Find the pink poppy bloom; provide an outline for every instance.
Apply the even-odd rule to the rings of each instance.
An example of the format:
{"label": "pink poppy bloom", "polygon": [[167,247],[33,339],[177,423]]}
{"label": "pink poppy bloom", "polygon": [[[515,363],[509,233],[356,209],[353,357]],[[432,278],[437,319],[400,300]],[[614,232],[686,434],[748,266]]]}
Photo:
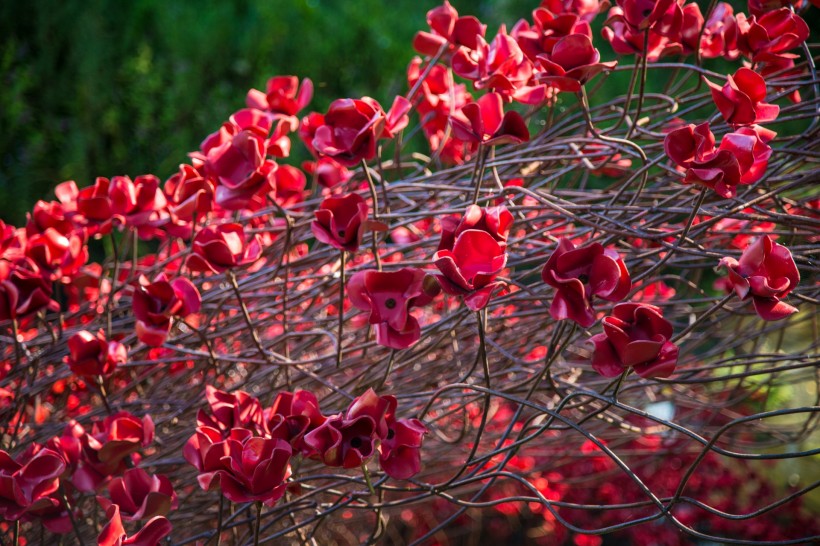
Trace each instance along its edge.
{"label": "pink poppy bloom", "polygon": [[558,246],[549,258],[542,271],[542,279],[556,290],[550,309],[551,317],[556,320],[569,319],[586,328],[592,325],[596,318],[592,300],[596,296],[607,301],[616,302],[622,300],[631,288],[631,280],[625,264],[618,253],[612,249],[605,249],[600,243],[594,243],[578,248],[567,238],[561,238]]}
{"label": "pink poppy bloom", "polygon": [[201,408],[197,414],[197,425],[201,427],[208,427],[218,430],[225,436],[234,428],[246,428],[260,435],[264,430],[264,416],[263,409],[257,398],[241,390],[230,392],[221,391],[208,384],[205,389],[205,396],[209,405],[210,413]]}
{"label": "pink poppy bloom", "polygon": [[156,516],[150,520],[135,534],[128,536],[123,526],[119,505],[113,504],[107,508],[105,517],[107,522],[97,539],[98,546],[157,546],[172,530],[172,524],[163,516]]}
{"label": "pink poppy bloom", "polygon": [[188,268],[196,272],[204,272],[221,273],[232,268],[249,264],[255,262],[260,256],[262,251],[261,242],[258,235],[254,235],[249,242],[246,240],[243,226],[237,223],[210,225],[203,228],[195,235],[192,246],[193,254],[188,257],[187,264]]}
{"label": "pink poppy bloom", "polygon": [[427,12],[427,22],[432,32],[421,31],[416,34],[413,41],[413,46],[415,50],[424,55],[435,56],[443,45],[449,43],[448,49],[452,51],[461,46],[465,46],[470,49],[476,49],[478,37],[483,37],[486,31],[486,25],[481,24],[479,20],[472,16],[458,16],[458,12],[445,0],[443,5],[432,9]]}
{"label": "pink poppy bloom", "polygon": [[580,92],[582,86],[599,73],[615,66],[618,61],[600,62],[600,54],[597,49],[593,47],[591,38],[583,34],[572,34],[558,40],[555,44],[551,53],[539,55],[538,59],[542,70],[535,75],[539,81],[550,84],[561,91],[572,92]]}
{"label": "pink poppy bloom", "polygon": [[396,349],[404,349],[416,343],[421,337],[419,322],[410,312],[413,307],[427,305],[438,292],[438,284],[427,282],[428,278],[421,269],[403,268],[396,271],[385,272],[372,270],[358,272],[352,276],[347,286],[347,292],[351,302],[358,309],[370,312],[369,321],[371,325],[375,325],[376,341],[381,345]]}
{"label": "pink poppy bloom", "polygon": [[518,112],[511,110],[504,114],[502,98],[498,93],[487,93],[475,102],[464,105],[462,109],[449,119],[455,136],[462,141],[487,145],[496,145],[510,143],[516,144],[528,141],[530,137],[525,121]]}
{"label": "pink poppy bloom", "polygon": [[809,28],[806,22],[798,15],[786,7],[757,16],[753,15],[747,19],[742,13],[737,15],[738,35],[738,47],[743,54],[750,56],[753,62],[765,61],[775,56],[781,55],[802,45],[809,38]]}
{"label": "pink poppy bloom", "polygon": [[157,347],[162,345],[170,332],[172,317],[185,317],[200,310],[201,302],[201,297],[196,287],[187,278],[179,277],[169,282],[164,273],[161,273],[151,282],[142,275],[139,280],[139,285],[135,288],[133,296],[133,312],[137,320],[136,325],[137,337],[146,345]]}
{"label": "pink poppy bloom", "polygon": [[434,254],[434,261],[441,274],[436,275],[443,291],[448,294],[462,296],[467,307],[474,312],[483,309],[488,303],[494,292],[504,286],[503,282],[494,280],[506,264],[506,248],[485,231],[470,229],[463,232],[456,238],[452,249],[441,249]]}
{"label": "pink poppy bloom", "polygon": [[360,246],[366,225],[368,213],[368,206],[361,196],[352,193],[341,197],[329,197],[322,202],[318,210],[314,211],[315,218],[311,225],[312,232],[317,239],[338,249],[355,252]]}
{"label": "pink poppy bloom", "polygon": [[293,117],[309,103],[313,95],[313,84],[309,78],[305,78],[299,83],[297,76],[274,76],[267,81],[265,92],[254,89],[249,90],[246,97],[246,105],[250,108]]}
{"label": "pink poppy bloom", "polygon": [[796,312],[796,308],[782,301],[799,283],[800,275],[790,251],[784,246],[774,242],[768,235],[763,235],[744,250],[739,260],[732,257],[725,257],[720,260],[719,267],[726,267],[729,273],[728,279],[731,287],[741,300],[752,299],[756,312],[762,319],[770,321],[781,320]]}
{"label": "pink poppy bloom", "polygon": [[60,502],[51,496],[59,489],[59,479],[67,466],[59,454],[49,449],[43,448],[37,450],[28,450],[15,460],[5,451],[0,450],[0,517],[7,521],[19,521],[27,512],[51,507]]}
{"label": "pink poppy bloom", "polygon": [[362,99],[338,99],[331,103],[327,113],[323,117],[322,124],[316,127],[312,145],[317,152],[332,157],[341,164],[349,167],[358,165],[362,160],[369,161],[375,157],[377,141],[382,135],[385,124],[385,114],[376,101],[366,97]]}
{"label": "pink poppy bloom", "polygon": [[603,333],[592,336],[589,341],[594,345],[592,365],[597,372],[606,377],[616,377],[631,366],[640,377],[648,378],[658,377],[665,378],[674,372],[677,363],[679,348],[669,340],[674,332],[671,323],[663,318],[660,308],[648,304],[628,302],[615,305],[611,316],[603,318]]}
{"label": "pink poppy bloom", "polygon": [[127,351],[124,345],[116,341],[107,341],[103,330],[101,328],[96,336],[85,330],[79,332],[71,336],[67,343],[70,354],[63,359],[74,374],[84,377],[106,376],[112,374],[118,365],[124,364],[127,360]]}
{"label": "pink poppy bloom", "polygon": [[762,102],[766,97],[766,83],[762,76],[748,68],[741,67],[732,75],[727,75],[727,82],[722,88],[704,77],[704,81],[709,87],[716,105],[727,122],[732,125],[748,125],[756,123],[762,123],[776,119],[779,112],[779,106]]}
{"label": "pink poppy bloom", "polygon": [[165,516],[177,505],[177,497],[169,479],[162,475],[151,475],[141,468],[132,468],[125,471],[122,477],[114,478],[108,485],[110,500],[101,496],[96,497],[100,505],[106,512],[111,505],[119,505],[120,513],[127,521],[134,521],[152,518],[156,516]]}

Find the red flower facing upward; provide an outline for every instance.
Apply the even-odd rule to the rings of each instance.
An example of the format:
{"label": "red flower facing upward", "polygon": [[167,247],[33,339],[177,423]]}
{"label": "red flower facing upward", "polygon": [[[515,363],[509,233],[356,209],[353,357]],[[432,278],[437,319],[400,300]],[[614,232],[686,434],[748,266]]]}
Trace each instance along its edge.
{"label": "red flower facing upward", "polygon": [[266,151],[265,141],[266,133],[254,126],[237,132],[218,145],[208,150],[205,163],[205,172],[219,182],[215,190],[215,202],[227,210],[239,210],[245,208],[255,194],[270,190],[272,186],[273,176],[277,166],[275,162],[265,159]]}
{"label": "red flower facing upward", "polygon": [[561,38],[572,34],[593,35],[588,21],[580,18],[578,14],[571,11],[554,13],[543,7],[533,10],[533,24],[531,25],[524,19],[520,20],[513,28],[510,34],[516,41],[524,53],[531,61],[535,61],[538,55],[551,53],[555,45]]}
{"label": "red flower facing upward", "polygon": [[500,94],[494,92],[485,94],[475,102],[466,104],[462,109],[449,119],[455,136],[461,140],[478,144],[495,145],[510,143],[516,144],[528,141],[530,137],[525,121],[518,112],[511,110],[505,113],[503,109],[503,102]]}
{"label": "red flower facing upward", "polygon": [[355,252],[361,243],[366,225],[368,213],[368,206],[362,197],[357,194],[348,194],[342,197],[329,197],[322,202],[318,210],[314,211],[315,219],[310,226],[316,239],[337,249]]}
{"label": "red flower facing upward", "polygon": [[676,0],[617,0],[617,4],[622,8],[625,21],[633,30],[642,32],[650,29],[664,36],[674,35],[678,32],[682,21],[682,9]]}
{"label": "red flower facing upward", "polygon": [[481,310],[487,305],[494,292],[504,286],[503,282],[495,280],[507,262],[506,245],[501,244],[485,231],[470,229],[463,232],[456,238],[452,249],[442,249],[436,252],[433,259],[441,274],[436,275],[443,291],[448,294],[462,296],[467,307],[473,311]]}
{"label": "red flower facing upward", "polygon": [[116,341],[107,341],[103,330],[101,328],[96,336],[85,330],[75,333],[67,342],[69,354],[64,360],[74,374],[84,377],[106,376],[111,374],[118,365],[124,364],[127,360],[127,351],[124,345]]}
{"label": "red flower facing upward", "polygon": [[597,372],[606,377],[616,377],[632,366],[641,377],[647,378],[658,377],[669,377],[676,367],[679,349],[675,344],[669,341],[673,331],[671,323],[663,318],[660,308],[651,305],[639,303],[621,303],[614,307],[613,314],[603,319],[603,333],[592,336],[589,341],[595,345],[591,364]]}
{"label": "red flower facing upward", "polygon": [[409,311],[412,307],[427,305],[438,292],[438,286],[435,282],[429,283],[426,274],[421,269],[403,268],[397,271],[385,272],[371,270],[358,272],[352,276],[347,286],[350,301],[358,309],[370,312],[369,321],[371,325],[375,325],[376,341],[381,345],[397,349],[404,349],[416,343],[420,338],[421,333],[418,321]]}
{"label": "red flower facing upward", "polygon": [[414,476],[421,470],[421,458],[420,449],[424,436],[428,431],[427,427],[417,419],[406,419],[396,420],[388,419],[388,434],[383,440],[381,444],[379,460],[381,466],[385,473],[394,479],[405,480]]}
{"label": "red flower facing upward", "polygon": [[262,251],[261,242],[258,235],[254,235],[250,241],[246,241],[244,230],[241,224],[235,223],[205,226],[195,235],[192,246],[193,254],[188,257],[187,264],[188,268],[196,272],[204,272],[221,273],[234,267],[245,265],[255,262],[260,256]]}
{"label": "red flower facing upward", "polygon": [[118,477],[109,482],[108,489],[110,500],[104,497],[98,496],[97,500],[102,508],[107,511],[111,505],[119,506],[121,515],[128,521],[133,521],[167,515],[177,505],[177,498],[170,481],[165,475],[151,475],[141,468],[132,468],[125,471],[122,477]]}
{"label": "red flower facing upward", "polygon": [[622,9],[616,6],[610,9],[602,34],[605,39],[609,42],[615,52],[620,55],[633,55],[646,56],[649,62],[655,62],[665,51],[670,42],[669,38],[660,34],[651,28],[648,32],[648,40],[645,45],[644,31],[638,31],[627,23]]}
{"label": "red flower facing upward", "polygon": [[267,81],[265,92],[254,89],[249,90],[246,97],[247,107],[288,116],[294,116],[308,104],[313,96],[313,84],[309,78],[304,78],[300,84],[297,76],[274,76]]}
{"label": "red flower facing upward", "polygon": [[458,12],[445,0],[443,5],[432,9],[427,12],[427,22],[432,32],[419,31],[412,42],[415,50],[424,55],[435,56],[443,45],[448,43],[451,51],[462,45],[470,49],[476,49],[478,37],[483,37],[486,31],[486,25],[481,24],[479,20],[472,16],[458,16]]}
{"label": "red flower facing upward", "polygon": [[715,149],[715,138],[707,122],[697,126],[691,124],[669,132],[665,138],[664,145],[667,155],[678,165],[687,171],[683,183],[697,183],[713,189],[720,196],[730,198],[736,195],[738,185],[752,184],[764,176],[772,151],[768,143],[777,133],[757,126],[743,127],[724,136],[719,147]]}
{"label": "red flower facing upward", "polygon": [[770,321],[784,319],[798,310],[781,300],[797,286],[800,280],[800,275],[790,251],[784,246],[774,242],[768,235],[764,235],[744,250],[739,260],[731,257],[725,257],[720,260],[719,267],[726,267],[729,273],[729,281],[733,290],[741,300],[752,299],[756,312],[762,319]]}
{"label": "red flower facing upward", "polygon": [[102,529],[97,542],[98,546],[158,546],[164,538],[172,532],[172,524],[163,516],[157,516],[148,521],[138,532],[129,537],[124,529],[120,512],[120,506],[113,504],[106,509],[106,518],[108,522]]}
{"label": "red flower facing upward", "polygon": [[454,216],[445,217],[441,221],[441,239],[437,250],[447,249],[452,250],[457,237],[467,230],[474,229],[485,231],[497,241],[502,244],[506,244],[508,235],[514,220],[513,216],[505,206],[498,206],[482,208],[477,205],[469,205],[460,219]]}
{"label": "red flower facing upward", "polygon": [[728,60],[734,60],[741,54],[737,47],[738,29],[732,6],[725,2],[718,2],[705,24],[703,35],[700,45],[700,50],[702,58],[724,58]]}
{"label": "red flower facing upward", "polygon": [[82,268],[88,260],[89,255],[85,235],[83,231],[64,234],[54,228],[50,227],[41,232],[31,234],[26,241],[26,255],[39,267],[46,278],[52,281],[62,280],[67,281]]}
{"label": "red flower facing upward", "polygon": [[608,0],[542,0],[540,6],[547,9],[550,12],[557,15],[568,14],[576,15],[584,21],[591,22],[595,17],[609,6]]}
{"label": "red flower facing upward", "polygon": [[542,271],[542,279],[556,290],[550,309],[551,317],[556,320],[571,319],[586,329],[592,325],[596,318],[591,299],[596,296],[607,301],[617,302],[623,299],[631,288],[631,280],[625,264],[616,251],[612,249],[605,249],[599,242],[578,248],[567,238],[561,238],[558,246],[546,263]]}
{"label": "red flower facing upward", "polygon": [[742,14],[737,15],[738,35],[738,48],[754,62],[766,61],[770,60],[802,45],[809,37],[809,28],[806,22],[798,15],[786,7],[757,16],[752,16],[748,19]]}
{"label": "red flower facing upward", "polygon": [[[28,315],[44,309],[59,311],[59,304],[51,299],[52,291],[52,285],[45,280],[37,271],[36,266],[29,260],[25,260],[13,266],[9,272],[0,266],[0,321],[22,318]],[[4,263],[0,260],[0,265]],[[4,273],[7,277],[3,277]]]}
{"label": "red flower facing upward", "polygon": [[6,521],[18,521],[29,511],[42,510],[58,506],[60,501],[50,496],[58,491],[59,478],[67,467],[62,457],[54,451],[44,448],[28,450],[15,460],[5,451],[0,450],[0,518]]}
{"label": "red flower facing upward", "polygon": [[80,436],[81,450],[79,463],[71,481],[82,492],[92,492],[101,484],[112,476],[120,474],[133,464],[129,457],[141,447],[147,447],[154,439],[154,423],[147,414],[141,419],[128,412],[121,411],[107,417],[102,423],[95,422],[91,432]]}
{"label": "red flower facing upward", "polygon": [[543,70],[535,75],[539,81],[552,85],[561,91],[572,92],[580,92],[582,86],[599,73],[616,65],[618,61],[600,62],[600,54],[593,45],[590,37],[584,34],[571,34],[559,40],[554,46],[551,53],[539,55],[538,60]]}
{"label": "red flower facing upward", "polygon": [[374,99],[338,99],[331,103],[327,113],[323,117],[322,124],[316,127],[312,145],[317,152],[331,157],[343,165],[350,167],[355,166],[363,160],[368,161],[375,157],[377,141],[382,135],[385,123],[385,113]]}
{"label": "red flower facing upward", "polygon": [[244,391],[224,392],[210,385],[206,385],[205,396],[209,405],[210,413],[201,408],[197,414],[197,425],[201,427],[208,427],[218,430],[225,436],[234,428],[245,428],[261,434],[264,429],[264,416],[262,407],[258,399]]}
{"label": "red flower facing upward", "polygon": [[318,401],[315,395],[311,392],[303,390],[292,392],[279,392],[271,407],[265,410],[264,415],[265,425],[270,436],[288,441],[295,450],[305,451],[307,449],[304,445],[303,438],[306,433],[323,424],[326,418],[320,411]]}
{"label": "red flower facing upward", "polygon": [[172,317],[185,317],[200,310],[201,302],[201,297],[196,287],[187,278],[179,277],[169,282],[164,273],[160,273],[152,282],[143,276],[139,279],[139,285],[135,289],[133,297],[133,312],[137,320],[136,325],[137,337],[146,345],[157,347],[162,345],[170,332]]}
{"label": "red flower facing upward", "polygon": [[704,81],[709,87],[716,105],[727,122],[732,125],[747,125],[772,121],[778,116],[779,106],[762,102],[766,97],[766,83],[762,76],[748,68],[741,67],[732,75],[727,75],[727,82],[722,88],[704,77]]}

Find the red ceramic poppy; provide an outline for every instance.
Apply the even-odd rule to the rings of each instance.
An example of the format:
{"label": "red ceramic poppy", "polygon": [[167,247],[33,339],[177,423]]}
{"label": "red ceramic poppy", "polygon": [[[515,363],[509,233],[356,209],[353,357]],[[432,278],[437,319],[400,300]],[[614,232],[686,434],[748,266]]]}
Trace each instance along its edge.
{"label": "red ceramic poppy", "polygon": [[409,312],[413,307],[427,305],[438,292],[438,286],[435,281],[427,282],[427,277],[421,269],[403,268],[399,270],[386,272],[371,270],[358,272],[352,276],[347,286],[347,292],[351,302],[358,309],[370,312],[369,323],[375,326],[377,344],[396,349],[403,349],[413,345],[420,339],[420,327],[416,318]]}
{"label": "red ceramic poppy", "polygon": [[381,467],[388,476],[400,480],[406,480],[416,475],[421,470],[421,456],[420,449],[424,436],[428,431],[427,427],[417,419],[403,419],[393,421],[388,424],[388,433],[381,443],[379,461]]}
{"label": "red ceramic poppy", "polygon": [[210,413],[201,408],[197,414],[197,425],[201,427],[209,427],[221,431],[222,435],[226,435],[234,428],[246,428],[260,435],[264,430],[264,415],[262,406],[256,398],[246,392],[239,390],[231,392],[221,391],[208,384],[205,389],[205,397],[209,405]]}
{"label": "red ceramic poppy", "polygon": [[631,367],[642,377],[648,378],[659,377],[667,377],[674,372],[677,363],[679,348],[669,340],[673,332],[671,323],[663,318],[660,308],[651,305],[639,303],[621,303],[614,307],[612,315],[603,319],[603,333],[591,337],[590,341],[594,346],[592,365],[597,372],[606,377],[616,377]]}
{"label": "red ceramic poppy", "polygon": [[631,55],[646,56],[649,62],[654,62],[665,52],[670,44],[669,38],[660,34],[653,29],[648,30],[648,40],[645,44],[645,33],[634,28],[627,23],[622,9],[616,6],[610,9],[602,34],[605,39],[609,42],[615,52],[620,55]]}
{"label": "red ceramic poppy", "polygon": [[718,2],[705,24],[702,39],[700,43],[700,53],[703,58],[723,58],[729,60],[735,60],[740,54],[737,45],[739,31],[732,6],[725,2]]}
{"label": "red ceramic poppy", "polygon": [[260,256],[262,251],[261,242],[258,235],[254,235],[250,241],[246,241],[243,226],[237,223],[211,225],[204,227],[195,235],[192,246],[193,254],[187,259],[187,266],[191,271],[221,273],[232,268],[249,264],[255,262]]}
{"label": "red ceramic poppy", "polygon": [[264,413],[265,425],[269,435],[274,438],[279,438],[289,442],[294,450],[307,451],[303,441],[304,435],[324,423],[326,419],[319,409],[319,403],[314,393],[303,390],[292,392],[279,392],[270,408],[266,409]]}
{"label": "red ceramic poppy", "polygon": [[682,22],[682,9],[676,0],[617,0],[617,4],[623,11],[624,18],[627,24],[634,30],[642,32],[650,29],[663,36],[674,36],[679,33],[680,26]]}
{"label": "red ceramic poppy", "polygon": [[725,257],[720,260],[719,267],[726,267],[729,273],[729,281],[732,288],[741,300],[752,299],[757,314],[762,318],[769,321],[780,320],[796,312],[796,308],[782,301],[799,283],[800,275],[790,251],[784,246],[774,242],[768,235],[764,235],[744,250],[739,260],[732,257]]}
{"label": "red ceramic poppy", "polygon": [[82,268],[88,260],[89,255],[84,231],[70,232],[66,234],[61,233],[56,228],[50,227],[41,232],[30,234],[26,241],[26,256],[36,263],[44,277],[53,282],[64,278],[68,280]]}
{"label": "red ceramic poppy", "polygon": [[[0,321],[21,318],[44,309],[55,311],[59,310],[59,305],[52,298],[52,285],[39,273],[35,264],[27,259],[12,265],[10,270],[0,267]],[[4,273],[7,277],[3,278]]]}
{"label": "red ceramic poppy", "polygon": [[444,249],[437,251],[434,256],[434,263],[441,273],[436,276],[444,292],[453,295],[462,296],[469,310],[477,311],[484,308],[495,291],[501,288],[505,283],[495,280],[505,265],[507,257],[505,247],[485,231],[470,229],[461,233],[456,239],[452,250]]}
{"label": "red ceramic poppy", "polygon": [[618,61],[601,62],[598,50],[593,47],[591,38],[583,34],[572,34],[558,40],[555,44],[551,53],[537,56],[542,70],[535,75],[539,81],[550,84],[561,91],[574,92],[580,92],[582,86],[599,73],[615,66]]}
{"label": "red ceramic poppy", "polygon": [[605,249],[600,243],[594,243],[578,248],[567,238],[561,238],[558,246],[546,263],[542,271],[542,279],[556,290],[550,309],[551,317],[556,320],[569,319],[574,321],[584,328],[590,327],[595,321],[596,317],[592,302],[596,296],[607,301],[616,302],[622,300],[631,288],[631,280],[625,264],[618,253],[612,249]]}
{"label": "red ceramic poppy", "polygon": [[67,342],[69,353],[64,360],[74,374],[83,377],[108,376],[119,366],[127,361],[127,350],[122,344],[116,341],[107,341],[103,330],[101,328],[96,336],[86,330],[81,331],[71,336]]}
{"label": "red ceramic poppy", "polygon": [[467,230],[476,229],[486,232],[501,244],[506,244],[508,235],[514,220],[513,216],[504,205],[482,208],[476,205],[469,205],[460,218],[453,216],[446,217],[441,220],[441,239],[437,250],[447,249],[452,250],[457,237]]}
{"label": "red ceramic poppy", "polygon": [[206,153],[205,170],[208,175],[218,181],[215,191],[215,202],[227,210],[239,210],[246,207],[256,193],[268,191],[272,188],[273,176],[277,166],[273,161],[265,159],[266,151],[265,132],[251,128],[238,131],[219,145],[212,148]]}
{"label": "red ceramic poppy", "polygon": [[137,320],[136,325],[137,337],[145,344],[154,347],[162,346],[170,331],[172,317],[185,317],[200,310],[201,302],[201,297],[196,287],[186,277],[178,277],[172,281],[168,281],[164,273],[160,273],[152,282],[142,275],[133,295],[133,312]]}
{"label": "red ceramic poppy", "polygon": [[170,481],[165,475],[151,475],[141,468],[132,468],[125,471],[122,477],[115,478],[107,485],[110,499],[100,496],[96,497],[100,505],[106,512],[111,505],[118,505],[120,509],[120,514],[126,521],[134,521],[152,518],[156,516],[165,516],[177,505],[177,497]]}
{"label": "red ceramic poppy", "polygon": [[541,7],[533,11],[533,24],[531,25],[525,20],[520,20],[509,33],[516,41],[524,53],[531,61],[535,61],[538,55],[551,53],[555,45],[561,38],[573,34],[582,34],[592,38],[592,32],[588,21],[581,18],[577,13],[569,11],[554,13],[545,8]]}
{"label": "red ceramic poppy", "polygon": [[457,11],[445,0],[443,5],[432,9],[427,12],[427,21],[432,32],[419,31],[412,42],[415,50],[424,55],[435,56],[442,46],[449,43],[449,47],[451,51],[460,46],[465,46],[470,49],[476,49],[477,37],[483,37],[486,31],[486,25],[481,24],[479,20],[472,16],[459,17]]}
{"label": "red ceramic poppy", "polygon": [[246,104],[250,108],[266,111],[276,114],[280,114],[288,116],[294,116],[308,104],[313,96],[313,84],[309,78],[305,78],[299,83],[297,76],[276,76],[269,79],[266,84],[266,91],[264,92],[254,89],[249,90],[246,97]]}
{"label": "red ceramic poppy", "polygon": [[754,62],[766,61],[772,57],[781,55],[802,45],[809,38],[809,28],[806,22],[798,15],[788,8],[782,8],[774,11],[770,11],[759,16],[752,16],[747,18],[742,14],[738,14],[737,18],[738,32],[738,48]]}
{"label": "red ceramic poppy", "polygon": [[157,516],[148,521],[139,531],[129,537],[123,526],[119,506],[113,503],[107,510],[105,515],[107,522],[97,539],[98,546],[157,546],[172,530],[172,524],[163,516]]}
{"label": "red ceramic poppy", "polygon": [[29,511],[47,508],[59,502],[55,497],[59,486],[59,479],[66,467],[64,460],[58,453],[49,449],[44,448],[25,451],[16,461],[5,451],[0,450],[0,517],[7,521],[18,521]]}
{"label": "red ceramic poppy", "polygon": [[530,136],[525,122],[518,112],[511,110],[504,113],[502,97],[497,93],[487,93],[475,102],[466,104],[461,111],[449,118],[455,137],[461,140],[478,144],[495,145],[510,143],[516,144],[528,141]]}
{"label": "red ceramic poppy", "polygon": [[366,226],[368,207],[363,198],[357,194],[348,194],[342,197],[330,197],[325,199],[314,213],[315,219],[311,224],[311,228],[314,235],[318,240],[337,249],[355,252],[361,243]]}
{"label": "red ceramic poppy", "polygon": [[374,99],[339,99],[331,103],[327,113],[323,117],[322,124],[316,127],[312,145],[317,152],[331,157],[340,163],[349,167],[358,165],[362,160],[369,161],[375,157],[377,141],[382,135],[385,123],[385,115]]}
{"label": "red ceramic poppy", "polygon": [[727,75],[727,82],[722,88],[704,77],[704,81],[709,87],[716,105],[727,122],[732,125],[747,125],[767,122],[776,119],[779,112],[779,106],[763,102],[766,97],[766,83],[762,76],[748,68],[741,67],[732,75]]}

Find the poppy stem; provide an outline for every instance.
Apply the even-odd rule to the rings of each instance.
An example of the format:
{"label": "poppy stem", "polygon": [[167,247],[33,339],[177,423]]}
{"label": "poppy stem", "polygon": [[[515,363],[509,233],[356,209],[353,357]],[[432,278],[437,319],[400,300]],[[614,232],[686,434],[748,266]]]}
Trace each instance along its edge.
{"label": "poppy stem", "polygon": [[220,499],[219,504],[217,525],[216,534],[216,546],[220,546],[221,542],[223,527],[223,521],[224,499],[224,495],[220,494]]}
{"label": "poppy stem", "polygon": [[648,66],[649,28],[644,33],[644,41],[643,54],[641,57],[641,63],[639,93],[635,117],[632,123],[629,127],[625,138],[629,140],[633,133],[639,122],[643,107]]}
{"label": "poppy stem", "polygon": [[252,322],[248,309],[243,300],[240,289],[235,276],[229,268],[225,273],[232,287],[241,309],[243,317],[250,332],[253,341],[261,357],[270,364],[271,361],[264,347]]}
{"label": "poppy stem", "polygon": [[345,288],[345,279],[346,251],[341,249],[340,254],[340,281],[338,306],[338,318],[337,343],[336,366],[337,370],[341,366],[343,354],[342,341],[343,334],[344,314]]}
{"label": "poppy stem", "polygon": [[[366,177],[373,205],[373,217],[376,222],[379,222],[379,206],[377,193],[372,176],[365,160],[363,159],[361,163],[363,171]],[[378,272],[382,270],[380,258],[378,250],[378,244],[377,231],[372,231],[372,251]]]}
{"label": "poppy stem", "polygon": [[361,467],[363,472],[363,476],[366,484],[371,495],[376,495],[375,489],[374,489],[366,463],[362,463]]}
{"label": "poppy stem", "polygon": [[472,204],[477,204],[480,192],[487,157],[490,149],[483,144],[479,144],[478,159],[477,157],[476,167],[473,172],[472,184],[474,187],[474,191],[472,200]]}
{"label": "poppy stem", "polygon": [[60,483],[59,488],[60,495],[63,502],[68,513],[71,524],[80,546],[85,546],[79,527],[74,515],[71,504],[70,504],[64,488]]}
{"label": "poppy stem", "polygon": [[254,533],[254,546],[258,546],[262,515],[262,502],[257,501],[256,505],[257,509],[256,519]]}
{"label": "poppy stem", "polygon": [[110,291],[106,303],[107,331],[107,339],[111,339],[112,333],[112,323],[113,301],[115,295],[117,278],[119,274],[119,251],[113,230],[110,234],[114,262]]}
{"label": "poppy stem", "polygon": [[109,402],[106,388],[105,388],[102,375],[97,375],[97,387],[99,391],[105,408],[108,415],[112,415],[113,413]]}
{"label": "poppy stem", "polygon": [[20,523],[19,519],[15,521],[13,535],[13,545],[15,546],[19,546],[19,541]]}
{"label": "poppy stem", "polygon": [[392,348],[390,355],[387,367],[384,375],[376,390],[379,390],[383,388],[387,380],[393,369],[396,354],[397,350]]}

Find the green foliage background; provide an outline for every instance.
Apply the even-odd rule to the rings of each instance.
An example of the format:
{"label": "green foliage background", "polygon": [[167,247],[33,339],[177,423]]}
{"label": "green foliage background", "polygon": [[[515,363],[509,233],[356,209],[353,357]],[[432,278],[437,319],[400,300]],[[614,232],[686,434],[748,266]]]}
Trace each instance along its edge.
{"label": "green foliage background", "polygon": [[[311,78],[317,86],[312,108],[322,110],[336,97],[369,95],[386,102],[405,89],[405,68],[414,55],[410,41],[417,30],[426,28],[425,11],[441,3],[437,0],[196,0],[39,0],[35,2],[0,2],[0,219],[19,225],[36,200],[47,197],[52,186],[70,178],[83,187],[99,176],[152,173],[166,179],[201,141],[244,103],[244,93],[251,87],[263,88],[271,75],[290,74]],[[476,14],[493,30],[502,22],[512,23],[530,13],[537,0],[453,1],[461,14]]]}

